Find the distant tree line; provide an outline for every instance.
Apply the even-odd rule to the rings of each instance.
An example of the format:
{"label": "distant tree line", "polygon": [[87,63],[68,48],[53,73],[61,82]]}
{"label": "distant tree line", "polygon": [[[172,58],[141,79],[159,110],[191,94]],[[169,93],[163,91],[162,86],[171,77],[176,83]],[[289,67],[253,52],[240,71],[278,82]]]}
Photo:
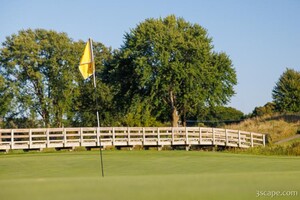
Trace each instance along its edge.
{"label": "distant tree line", "polygon": [[[235,93],[233,87],[237,83],[235,70],[228,55],[213,51],[212,40],[205,29],[197,24],[192,24],[182,19],[172,15],[165,18],[153,19],[148,19],[142,22],[129,32],[125,34],[124,43],[120,49],[113,50],[99,42],[93,42],[93,48],[96,66],[97,90],[95,94],[91,79],[84,81],[78,70],[78,64],[84,48],[85,42],[72,40],[66,33],[59,33],[53,30],[35,29],[22,30],[7,37],[0,50],[0,127],[5,128],[41,127],[96,126],[96,108],[100,111],[101,126],[177,126],[179,122],[185,127],[188,120],[201,121],[222,121],[239,120],[245,117],[243,113],[233,108],[224,107]],[[96,94],[98,99],[98,108],[95,107]],[[293,109],[298,109],[296,105]]]}

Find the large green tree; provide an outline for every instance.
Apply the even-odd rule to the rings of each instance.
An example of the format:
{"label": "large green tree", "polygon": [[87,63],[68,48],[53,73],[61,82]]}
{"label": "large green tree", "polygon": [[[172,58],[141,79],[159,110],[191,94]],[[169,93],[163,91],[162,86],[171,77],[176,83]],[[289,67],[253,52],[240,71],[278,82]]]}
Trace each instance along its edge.
{"label": "large green tree", "polygon": [[286,70],[280,77],[274,88],[272,93],[274,102],[277,110],[281,112],[300,112],[300,72],[292,69],[286,69]]}
{"label": "large green tree", "polygon": [[2,45],[3,47],[0,52],[0,58],[1,72],[8,83],[14,88],[15,107],[15,111],[20,115],[31,116],[35,118],[41,118],[45,126],[62,126],[62,121],[68,111],[72,105],[72,98],[76,93],[77,85],[74,79],[75,67],[79,59],[78,50],[74,49],[73,42],[65,33],[58,33],[54,31],[49,31],[41,29],[29,30],[23,30],[6,38],[6,40]]}
{"label": "large green tree", "polygon": [[138,25],[128,33],[125,34],[124,43],[120,50],[115,55],[115,59],[110,68],[111,80],[118,89],[117,97],[119,105],[129,111],[138,104],[145,105],[141,112],[150,112],[152,116],[161,121],[171,119],[171,125],[176,127],[180,118],[184,124],[188,116],[199,114],[206,108],[226,104],[234,93],[233,87],[236,83],[236,74],[231,61],[225,53],[217,53],[213,51],[212,39],[208,35],[207,31],[198,24],[192,24],[186,21],[182,18],[177,18],[172,15],[162,19],[148,19]]}

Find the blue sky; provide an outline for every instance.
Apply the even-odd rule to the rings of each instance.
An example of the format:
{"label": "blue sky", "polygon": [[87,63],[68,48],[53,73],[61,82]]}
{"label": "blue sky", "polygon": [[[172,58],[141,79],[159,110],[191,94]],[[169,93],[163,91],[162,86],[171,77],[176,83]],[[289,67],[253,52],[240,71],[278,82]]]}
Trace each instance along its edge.
{"label": "blue sky", "polygon": [[50,29],[66,33],[75,40],[86,40],[90,37],[97,41],[114,48],[119,48],[123,42],[123,34],[147,18],[164,17],[171,14],[181,17],[190,22],[199,24],[208,30],[209,36],[213,38],[213,43],[216,51],[226,52],[232,60],[237,73],[238,84],[235,88],[236,94],[229,105],[247,113],[251,112],[256,106],[261,106],[272,100],[272,90],[276,82],[287,67],[300,71],[300,0],[294,0],[104,0],[0,0],[0,43],[5,42],[5,37],[17,32],[22,29],[33,28],[39,28]]}

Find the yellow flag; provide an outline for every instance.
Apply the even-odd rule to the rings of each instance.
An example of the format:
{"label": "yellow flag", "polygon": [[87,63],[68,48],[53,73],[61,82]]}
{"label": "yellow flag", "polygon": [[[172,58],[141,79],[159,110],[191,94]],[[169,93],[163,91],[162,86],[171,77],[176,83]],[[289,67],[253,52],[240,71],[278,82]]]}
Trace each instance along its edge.
{"label": "yellow flag", "polygon": [[95,70],[93,58],[92,56],[90,40],[89,40],[86,45],[84,51],[84,52],[81,58],[80,62],[79,69],[84,79],[86,79],[91,76],[94,72]]}

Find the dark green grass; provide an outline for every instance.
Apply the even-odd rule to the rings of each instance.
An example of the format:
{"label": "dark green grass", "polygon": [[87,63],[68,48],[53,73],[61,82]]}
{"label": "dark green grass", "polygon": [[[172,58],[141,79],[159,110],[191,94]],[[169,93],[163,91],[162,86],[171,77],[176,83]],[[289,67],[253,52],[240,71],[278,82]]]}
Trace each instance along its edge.
{"label": "dark green grass", "polygon": [[[101,178],[99,152],[95,151],[86,152],[37,153],[13,154],[0,155],[0,200],[29,199],[56,199],[99,199],[103,200],[118,199],[142,200],[175,199],[257,199],[256,195],[257,191],[288,191],[292,190],[300,192],[300,159],[296,157],[256,156],[214,152],[156,151],[104,151],[105,178]],[[284,199],[297,199],[297,197],[284,197]]]}

